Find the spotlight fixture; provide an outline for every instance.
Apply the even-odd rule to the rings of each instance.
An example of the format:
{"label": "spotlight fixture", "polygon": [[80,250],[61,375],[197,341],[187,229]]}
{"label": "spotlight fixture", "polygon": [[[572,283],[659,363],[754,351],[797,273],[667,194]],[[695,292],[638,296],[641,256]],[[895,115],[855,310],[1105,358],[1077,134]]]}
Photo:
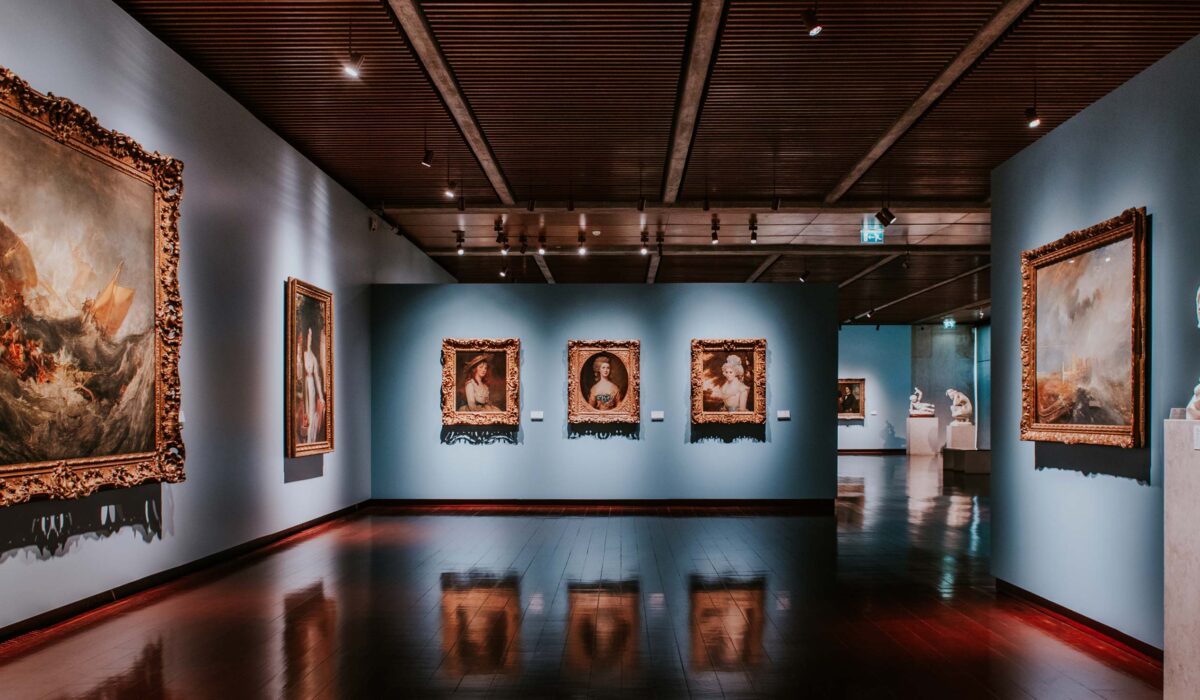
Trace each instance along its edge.
{"label": "spotlight fixture", "polygon": [[434,157],[434,152],[432,149],[426,148],[424,152],[424,155],[421,161],[421,165],[428,168],[432,168]]}
{"label": "spotlight fixture", "polygon": [[465,254],[464,247],[463,249],[463,245],[460,241],[457,245],[457,249],[456,251],[459,256],[461,256]]}
{"label": "spotlight fixture", "polygon": [[457,184],[455,180],[450,180],[447,184],[446,188],[444,192],[445,197],[449,199],[454,199],[457,195]]}
{"label": "spotlight fixture", "polygon": [[461,256],[465,254],[464,247],[464,240],[465,232],[461,230],[457,230],[453,232],[456,234],[456,251],[457,255]]}
{"label": "spotlight fixture", "polygon": [[872,310],[868,310],[865,314],[865,318],[869,319],[872,317],[874,309],[870,309]]}
{"label": "spotlight fixture", "polygon": [[1036,128],[1040,126],[1041,120],[1036,107],[1032,106],[1025,110],[1025,117],[1028,128]]}
{"label": "spotlight fixture", "polygon": [[544,230],[539,232],[537,254],[543,256],[546,254],[545,241],[545,234]]}
{"label": "spotlight fixture", "polygon": [[502,266],[499,272],[499,276],[502,278],[506,278],[508,273],[507,267],[507,263],[503,266]]}
{"label": "spotlight fixture", "polygon": [[798,280],[802,283],[806,283],[808,277],[810,273],[806,268],[799,276]]}
{"label": "spotlight fixture", "polygon": [[527,254],[528,250],[528,243],[526,237],[523,232],[520,237],[520,254],[523,256]]}
{"label": "spotlight fixture", "polygon": [[891,225],[897,218],[891,210],[887,206],[883,206],[875,215],[876,220],[880,222],[885,227]]}
{"label": "spotlight fixture", "polygon": [[648,244],[649,242],[649,235],[647,230],[643,230],[641,236],[641,240],[640,255],[647,255],[649,252]]}
{"label": "spotlight fixture", "polygon": [[644,212],[646,204],[646,197],[640,197],[638,201],[637,208],[638,212]]}
{"label": "spotlight fixture", "polygon": [[527,207],[527,211],[534,212],[536,203],[534,199],[531,198],[528,202]]}
{"label": "spotlight fixture", "polygon": [[459,212],[465,211],[466,207],[466,199],[465,194],[457,199],[457,208]]}
{"label": "spotlight fixture", "polygon": [[502,244],[501,251],[501,255],[506,256],[509,254],[509,245],[507,241]]}
{"label": "spotlight fixture", "polygon": [[757,223],[752,220],[749,225],[750,235],[750,243],[753,245],[758,244]]}
{"label": "spotlight fixture", "polygon": [[664,241],[665,233],[663,230],[659,230],[656,234],[657,251],[657,255],[661,258],[664,252]]}
{"label": "spotlight fixture", "polygon": [[823,26],[820,22],[817,16],[816,6],[804,11],[803,16],[804,23],[808,31],[809,37],[817,37],[823,30]]}
{"label": "spotlight fixture", "polygon": [[772,201],[771,208],[774,211],[778,211],[781,207],[782,201],[780,197],[774,197]]}
{"label": "spotlight fixture", "polygon": [[719,233],[720,227],[719,220],[715,215],[712,223],[711,244],[716,246],[719,242]]}
{"label": "spotlight fixture", "polygon": [[662,242],[660,241],[657,245],[657,255],[661,258],[664,254],[664,247]]}
{"label": "spotlight fixture", "polygon": [[343,65],[343,70],[345,75],[352,79],[360,79],[362,67],[365,59],[365,55],[354,51],[352,42],[353,34],[353,26],[351,23],[348,27],[347,47],[348,55],[348,60]]}
{"label": "spotlight fixture", "polygon": [[578,251],[579,255],[586,255],[587,251],[586,244],[586,240],[584,232],[581,230],[578,236]]}

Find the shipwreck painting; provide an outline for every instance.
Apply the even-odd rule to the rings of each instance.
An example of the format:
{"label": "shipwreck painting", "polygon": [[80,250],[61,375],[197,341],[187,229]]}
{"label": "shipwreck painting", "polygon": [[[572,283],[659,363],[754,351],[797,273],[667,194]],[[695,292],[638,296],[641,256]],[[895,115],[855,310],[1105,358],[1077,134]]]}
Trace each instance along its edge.
{"label": "shipwreck painting", "polygon": [[0,505],[41,497],[78,497],[108,485],[126,486],[151,480],[182,481],[183,453],[178,421],[178,354],[182,333],[182,312],[177,284],[178,246],[177,224],[181,163],[144,151],[125,136],[101,129],[86,111],[64,99],[41,95],[7,71],[0,68]]}
{"label": "shipwreck painting", "polygon": [[1041,248],[1024,253],[1022,264],[1023,300],[1023,331],[1022,338],[1023,392],[1022,439],[1135,447],[1143,445],[1145,430],[1146,292],[1144,210],[1132,209],[1111,220],[1072,234]]}
{"label": "shipwreck painting", "polygon": [[287,280],[287,315],[285,339],[287,346],[287,400],[285,421],[287,425],[286,456],[295,457],[334,451],[333,314],[331,293],[295,278]]}

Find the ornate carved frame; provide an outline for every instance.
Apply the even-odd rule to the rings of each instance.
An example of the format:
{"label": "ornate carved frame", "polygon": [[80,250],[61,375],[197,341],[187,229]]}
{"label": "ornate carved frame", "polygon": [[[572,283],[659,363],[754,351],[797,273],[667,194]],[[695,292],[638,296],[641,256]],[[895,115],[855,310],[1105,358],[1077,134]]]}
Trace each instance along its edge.
{"label": "ornate carved frame", "polygon": [[[766,339],[759,339],[692,339],[691,344],[691,384],[692,422],[696,424],[766,424]],[[703,352],[753,352],[752,383],[754,394],[754,410],[743,412],[709,412],[704,410],[703,401]]]}
{"label": "ornate carved frame", "polygon": [[178,368],[183,328],[183,308],[177,277],[180,251],[178,226],[179,208],[183,190],[181,161],[155,152],[149,153],[125,134],[104,129],[86,109],[64,98],[38,92],[9,70],[0,66],[0,117],[12,120],[153,187],[154,193],[154,243],[156,270],[155,307],[156,378],[155,383],[155,442],[154,451],[111,456],[77,458],[47,462],[0,465],[0,507],[43,497],[61,499],[83,497],[105,487],[128,487],[151,481],[183,482],[185,453],[179,418],[181,391]]}
{"label": "ornate carved frame", "polygon": [[[1022,324],[1021,345],[1022,385],[1022,416],[1020,426],[1020,440],[1051,441],[1072,444],[1091,444],[1132,448],[1144,446],[1146,437],[1147,397],[1146,373],[1147,363],[1147,321],[1146,216],[1144,208],[1126,210],[1118,216],[1086,229],[1073,232],[1054,242],[1022,253],[1021,269],[1022,285]],[[1052,424],[1036,422],[1036,369],[1037,270],[1114,242],[1124,238],[1132,238],[1132,271],[1133,292],[1131,315],[1132,360],[1130,370],[1132,417],[1132,426]]]}
{"label": "ornate carved frame", "polygon": [[[333,336],[334,319],[332,293],[295,278],[288,278],[286,285],[285,354],[285,453],[287,457],[297,457],[332,452],[335,448],[335,399],[333,374],[335,362]],[[325,322],[323,332],[327,366],[322,368],[326,403],[326,439],[320,442],[308,443],[299,443],[296,438],[296,398],[294,388],[296,380],[295,371],[297,359],[295,345],[293,341],[296,336],[296,315],[301,295],[319,302],[325,308]]]}
{"label": "ornate carved frame", "polygon": [[[640,423],[640,340],[613,341],[609,340],[568,340],[568,422],[574,424],[587,424]],[[628,374],[628,385],[626,395],[620,405],[612,411],[600,411],[590,406],[582,393],[579,377],[581,369],[587,360],[598,353],[605,353],[621,359],[624,363]]]}
{"label": "ornate carved frame", "polygon": [[856,413],[838,413],[838,420],[861,420],[865,419],[866,411],[865,378],[838,378],[839,390],[839,401],[840,399],[840,386],[845,383],[854,383],[858,384],[860,388],[859,395],[860,410]]}
{"label": "ornate carved frame", "polygon": [[[520,340],[516,338],[496,339],[462,339],[444,338],[442,344],[442,409],[443,425],[453,426],[520,425],[519,387],[520,383]],[[478,412],[458,411],[456,403],[457,377],[456,356],[457,352],[505,352],[505,390],[506,402],[504,411],[488,412]]]}

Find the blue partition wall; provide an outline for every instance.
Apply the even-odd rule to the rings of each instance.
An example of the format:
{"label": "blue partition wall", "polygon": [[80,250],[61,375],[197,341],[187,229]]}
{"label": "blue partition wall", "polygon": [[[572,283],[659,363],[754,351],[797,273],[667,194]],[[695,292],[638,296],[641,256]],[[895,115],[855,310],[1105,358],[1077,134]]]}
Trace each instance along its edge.
{"label": "blue partition wall", "polygon": [[838,448],[844,450],[892,450],[905,448],[907,443],[906,429],[911,381],[911,363],[912,327],[908,326],[862,326],[849,325],[842,328],[839,334],[839,351],[838,372],[840,378],[862,378],[866,380],[866,417],[862,420],[838,420]]}
{"label": "blue partition wall", "polygon": [[[373,450],[372,489],[374,498],[411,499],[833,499],[836,489],[836,418],[837,328],[834,288],[828,285],[695,285],[411,285],[375,286],[372,297]],[[521,424],[512,443],[464,444],[442,430],[440,408],[440,343],[443,337],[518,337],[521,341]],[[768,424],[759,430],[700,430],[690,424],[690,339],[766,337]],[[630,434],[602,437],[567,426],[567,340],[572,339],[640,339],[642,424]],[[665,421],[650,422],[650,412],[664,410]],[[530,411],[544,411],[544,422],[531,422]],[[777,410],[790,410],[791,421],[777,421]]]}
{"label": "blue partition wall", "polygon": [[[1200,279],[1200,127],[1200,37],[1188,43],[1044,137],[993,172],[993,425],[994,575],[1159,648],[1163,639],[1163,513],[1164,465],[1162,423],[1172,406],[1184,406],[1200,371],[1200,332],[1196,328],[1194,298]],[[1020,253],[1138,206],[1149,213],[1150,313],[1149,447],[1135,450],[1018,441],[1020,395]]]}

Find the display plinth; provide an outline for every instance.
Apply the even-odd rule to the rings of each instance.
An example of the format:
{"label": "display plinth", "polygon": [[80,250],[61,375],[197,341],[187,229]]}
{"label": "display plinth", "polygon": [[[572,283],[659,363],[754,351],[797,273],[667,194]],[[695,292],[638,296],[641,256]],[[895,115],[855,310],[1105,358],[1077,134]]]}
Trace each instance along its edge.
{"label": "display plinth", "polygon": [[945,470],[970,474],[990,474],[990,451],[971,449],[967,450],[953,449],[948,447],[943,450],[943,465]]}
{"label": "display plinth", "polygon": [[949,449],[964,450],[976,450],[976,432],[975,427],[972,423],[956,422],[952,422],[947,428],[945,447]]}
{"label": "display plinth", "polygon": [[907,420],[908,454],[919,455],[933,455],[939,452],[940,445],[938,437],[938,419],[933,416],[909,416]]}
{"label": "display plinth", "polygon": [[1164,580],[1164,669],[1165,697],[1179,699],[1200,697],[1200,665],[1195,662],[1200,656],[1200,572],[1200,510],[1194,506],[1200,502],[1200,451],[1195,449],[1196,432],[1200,430],[1200,421],[1180,420],[1166,420],[1164,424],[1165,435],[1164,520],[1165,575]]}

